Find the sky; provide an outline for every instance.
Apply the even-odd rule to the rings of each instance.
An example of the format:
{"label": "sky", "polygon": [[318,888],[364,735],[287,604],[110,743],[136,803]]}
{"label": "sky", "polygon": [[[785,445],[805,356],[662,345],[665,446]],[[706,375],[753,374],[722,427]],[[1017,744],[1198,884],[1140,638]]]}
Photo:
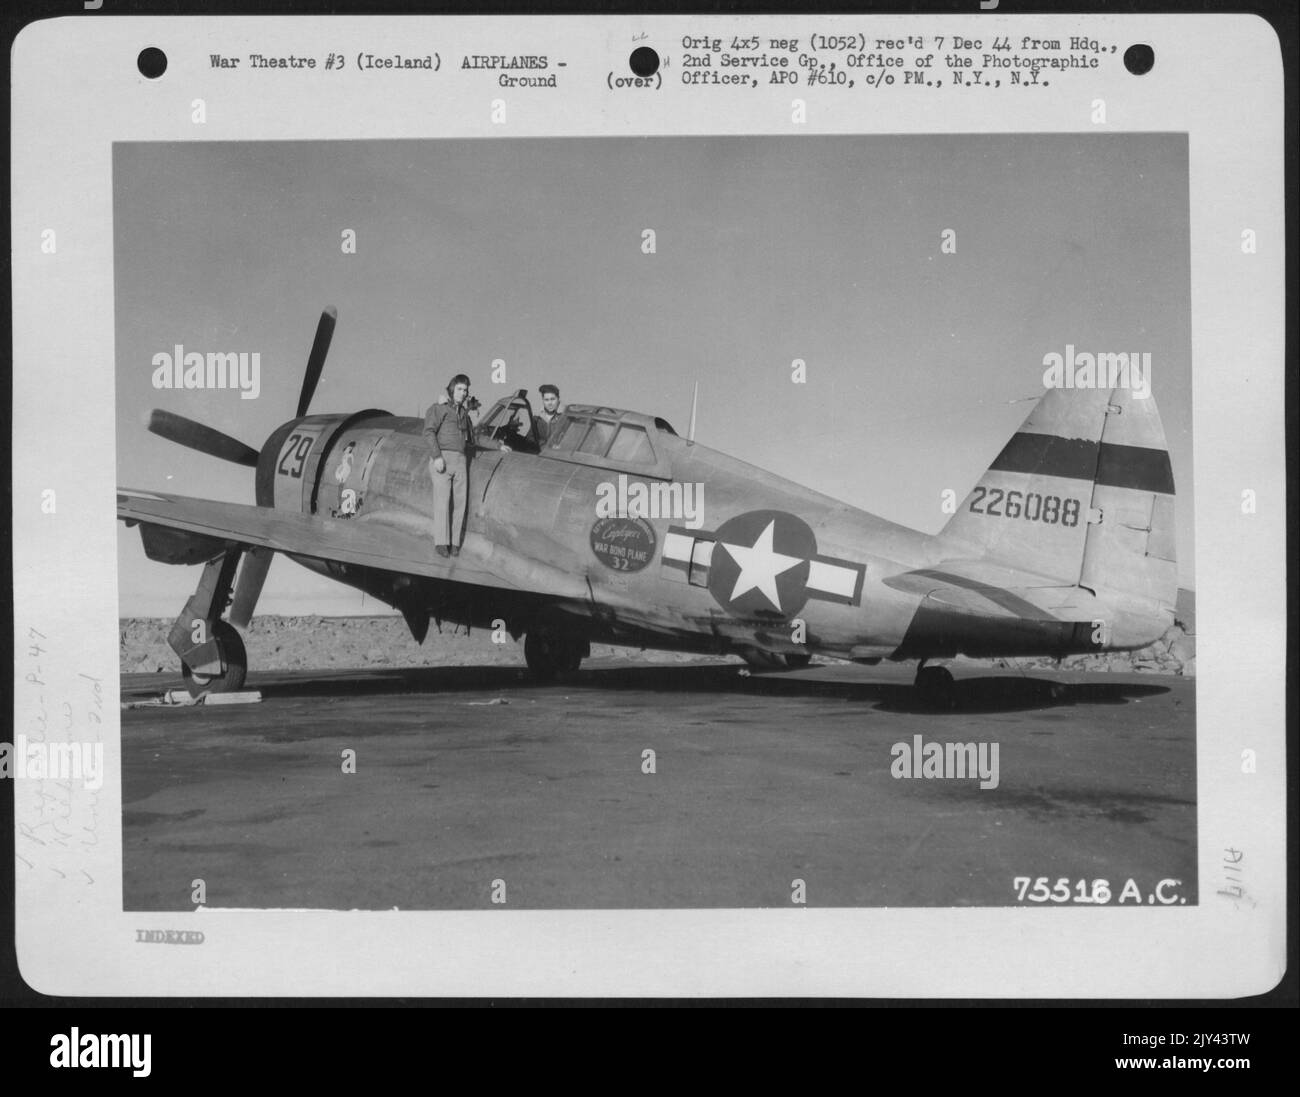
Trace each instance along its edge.
{"label": "sky", "polygon": [[[253,471],[172,444],[144,430],[152,407],[196,419],[257,447],[293,413],[316,323],[324,305],[338,307],[338,324],[312,413],[377,408],[421,415],[453,373],[467,372],[485,404],[512,388],[558,383],[564,399],[662,414],[685,434],[694,382],[700,383],[697,440],[886,518],[933,534],[943,527],[942,491],[964,497],[1043,392],[1044,354],[1081,350],[1148,352],[1178,492],[1177,525],[1180,585],[1193,587],[1191,381],[1187,142],[1183,134],[787,136],[390,141],[118,143],[113,150],[118,484],[252,504]],[[118,529],[120,614],[174,617],[193,591],[201,569],[156,564],[145,558],[137,530]],[[236,391],[155,390],[153,357],[179,344],[188,350],[260,353],[261,394],[247,401]],[[381,613],[387,608],[277,557],[258,607],[260,613]],[[490,384],[493,360],[506,361],[508,385]],[[806,384],[791,383],[793,359],[806,362]],[[941,251],[944,230],[955,232],[955,254]],[[344,230],[355,232],[355,254],[342,250]],[[654,230],[654,253],[643,252],[644,230]]]}

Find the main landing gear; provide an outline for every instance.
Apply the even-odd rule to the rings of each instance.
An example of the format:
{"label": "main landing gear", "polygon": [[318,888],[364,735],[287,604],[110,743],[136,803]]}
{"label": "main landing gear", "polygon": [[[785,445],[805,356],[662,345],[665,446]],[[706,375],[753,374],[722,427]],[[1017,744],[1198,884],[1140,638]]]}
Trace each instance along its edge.
{"label": "main landing gear", "polygon": [[533,678],[539,681],[552,681],[559,672],[571,673],[579,669],[582,659],[591,654],[589,642],[544,631],[530,631],[525,636],[524,651],[526,663]]}
{"label": "main landing gear", "polygon": [[750,667],[758,671],[773,671],[802,669],[810,664],[811,654],[803,652],[777,653],[754,649],[741,653],[742,657]]}
{"label": "main landing gear", "polygon": [[196,591],[172,626],[168,638],[169,645],[181,660],[182,676],[191,695],[197,698],[206,693],[236,692],[244,686],[247,667],[247,653],[243,642],[235,627],[220,617],[230,600],[233,582],[242,552],[236,548],[206,563]]}
{"label": "main landing gear", "polygon": [[923,659],[917,669],[914,684],[918,692],[926,702],[938,708],[951,709],[954,705],[955,682],[951,673],[945,666],[926,666]]}

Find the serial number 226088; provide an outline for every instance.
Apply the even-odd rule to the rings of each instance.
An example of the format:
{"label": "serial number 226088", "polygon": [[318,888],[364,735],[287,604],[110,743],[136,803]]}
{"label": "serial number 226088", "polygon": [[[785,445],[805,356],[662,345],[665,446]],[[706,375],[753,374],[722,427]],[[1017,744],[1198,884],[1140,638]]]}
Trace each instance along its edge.
{"label": "serial number 226088", "polygon": [[1069,527],[1077,526],[1081,508],[1080,499],[1054,496],[978,486],[974,489],[968,508],[971,513],[1014,519],[1018,518]]}

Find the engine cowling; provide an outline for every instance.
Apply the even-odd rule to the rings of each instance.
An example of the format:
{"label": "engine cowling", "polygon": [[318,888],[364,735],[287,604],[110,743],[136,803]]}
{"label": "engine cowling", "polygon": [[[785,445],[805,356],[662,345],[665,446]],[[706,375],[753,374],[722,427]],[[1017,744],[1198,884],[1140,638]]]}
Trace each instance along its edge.
{"label": "engine cowling", "polygon": [[389,413],[379,409],[368,409],[352,414],[330,414],[302,417],[283,424],[268,438],[259,455],[256,477],[256,500],[258,505],[311,514],[316,512],[322,475],[335,442],[345,431],[370,418],[388,417]]}

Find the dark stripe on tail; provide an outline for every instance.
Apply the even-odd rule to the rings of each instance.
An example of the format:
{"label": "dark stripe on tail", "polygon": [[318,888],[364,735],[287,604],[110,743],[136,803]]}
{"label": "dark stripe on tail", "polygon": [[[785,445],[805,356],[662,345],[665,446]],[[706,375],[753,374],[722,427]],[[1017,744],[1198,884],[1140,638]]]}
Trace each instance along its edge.
{"label": "dark stripe on tail", "polygon": [[1168,451],[1026,432],[1015,434],[991,465],[989,470],[1061,477],[1091,481],[1105,485],[1144,491],[1175,494]]}
{"label": "dark stripe on tail", "polygon": [[1022,432],[1014,435],[991,465],[990,470],[1055,476],[1092,481],[1097,467],[1098,442],[1082,439],[1071,439],[1053,435]]}
{"label": "dark stripe on tail", "polygon": [[1102,443],[1095,480],[1098,484],[1173,495],[1175,491],[1169,454],[1166,450]]}

